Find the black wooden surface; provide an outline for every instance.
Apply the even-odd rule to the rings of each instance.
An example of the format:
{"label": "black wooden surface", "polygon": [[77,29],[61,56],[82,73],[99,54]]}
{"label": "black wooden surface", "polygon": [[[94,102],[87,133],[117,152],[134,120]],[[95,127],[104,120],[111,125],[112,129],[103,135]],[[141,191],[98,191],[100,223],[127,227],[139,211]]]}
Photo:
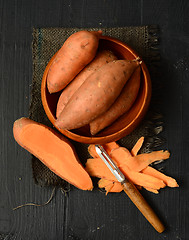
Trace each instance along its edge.
{"label": "black wooden surface", "polygon": [[[0,81],[1,85],[0,104],[1,113],[0,118],[1,147],[0,170],[0,239],[36,240],[57,239],[83,240],[129,239],[133,240],[164,239],[189,239],[188,183],[189,141],[189,113],[188,109],[189,97],[189,65],[188,61],[189,51],[189,22],[188,16],[189,4],[187,0],[183,1],[143,0],[139,1],[127,0],[123,1],[119,0],[106,1],[72,0],[0,0]],[[160,28],[161,41],[160,48],[163,66],[159,69],[164,86],[162,90],[162,112],[164,113],[165,129],[163,134],[167,141],[165,147],[171,151],[171,158],[163,164],[166,173],[176,178],[180,186],[180,189],[165,189],[158,195],[153,194],[143,191],[143,195],[157,212],[166,226],[166,231],[160,235],[155,231],[132,204],[124,193],[118,194],[110,194],[106,197],[100,191],[86,192],[73,188],[65,197],[60,190],[56,190],[56,195],[50,203],[43,207],[37,207],[29,206],[13,211],[13,207],[29,202],[44,203],[52,193],[52,188],[42,188],[34,184],[31,167],[30,154],[24,150],[14,141],[12,133],[12,125],[15,120],[23,116],[28,116],[29,98],[32,76],[31,42],[32,38],[32,27],[106,27],[147,25],[145,24],[158,24]]]}

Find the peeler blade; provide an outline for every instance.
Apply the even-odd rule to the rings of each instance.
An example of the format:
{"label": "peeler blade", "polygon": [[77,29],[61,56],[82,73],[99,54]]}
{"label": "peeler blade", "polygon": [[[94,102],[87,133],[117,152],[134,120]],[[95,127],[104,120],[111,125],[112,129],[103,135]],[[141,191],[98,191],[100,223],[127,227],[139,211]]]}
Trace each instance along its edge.
{"label": "peeler blade", "polygon": [[116,165],[102,146],[97,144],[96,146],[95,144],[95,148],[97,153],[107,166],[112,173],[120,183],[126,182],[124,181],[126,180],[124,175]]}

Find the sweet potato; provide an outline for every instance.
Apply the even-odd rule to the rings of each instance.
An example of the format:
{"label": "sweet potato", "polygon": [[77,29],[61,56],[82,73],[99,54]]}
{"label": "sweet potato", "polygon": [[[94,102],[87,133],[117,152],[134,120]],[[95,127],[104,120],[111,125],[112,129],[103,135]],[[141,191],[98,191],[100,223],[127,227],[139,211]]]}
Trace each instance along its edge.
{"label": "sweet potato", "polygon": [[85,190],[92,190],[93,187],[92,180],[79,161],[78,157],[73,147],[67,139],[61,135],[56,133],[51,129],[43,125],[31,120],[27,118],[22,118],[15,121],[13,128],[14,137],[18,144],[27,150],[35,156],[42,162],[52,171],[59,176],[75,186],[80,189]]}
{"label": "sweet potato", "polygon": [[80,87],[73,95],[65,107],[57,120],[55,124],[58,128],[63,129],[73,129],[81,127],[89,123],[94,119],[107,110],[113,103],[120,93],[125,84],[138,65],[139,64],[137,61],[115,60],[104,65],[88,77],[85,81]]}
{"label": "sweet potato", "polygon": [[144,137],[140,137],[136,143],[131,150],[131,154],[132,156],[136,156],[141,148],[144,142]]}
{"label": "sweet potato", "polygon": [[110,154],[112,158],[116,158],[118,159],[122,158],[124,161],[123,163],[119,164],[119,167],[123,167],[126,165],[132,170],[139,172],[143,170],[145,168],[150,164],[158,160],[164,160],[169,158],[170,157],[170,153],[167,151],[159,150],[161,151],[154,151],[149,153],[145,153],[139,154],[135,156],[130,155],[128,150],[127,149],[123,147],[118,147],[120,148],[114,149],[112,150],[111,154]]}
{"label": "sweet potato", "polygon": [[60,96],[58,102],[56,112],[56,117],[58,118],[63,109],[68,102],[69,100],[75,92],[89,76],[90,75],[102,66],[107,63],[117,59],[117,58],[111,51],[107,50],[101,50],[103,51],[99,51],[94,59],[77,75],[63,91]]}
{"label": "sweet potato", "polygon": [[[160,188],[164,188],[166,186],[163,180],[157,178],[143,173],[137,172],[130,170],[128,166],[124,165],[124,168],[120,168],[120,169],[127,178],[135,184],[139,185],[140,186],[147,187],[159,190]],[[117,182],[117,180],[115,177],[107,167],[105,163],[100,158],[96,158],[94,159],[88,159],[86,165],[86,170],[91,176],[95,176],[100,178],[104,178],[108,180],[113,180],[111,181]],[[117,164],[116,159],[112,159],[116,162]]]}
{"label": "sweet potato", "polygon": [[140,84],[140,67],[138,67],[132,75],[124,87],[120,95],[109,109],[104,113],[95,119],[90,123],[90,131],[93,136],[103,129],[111,124],[118,118],[130,109],[134,102],[137,96],[139,90]]}
{"label": "sweet potato", "polygon": [[173,179],[173,178],[166,175],[153,168],[149,166],[147,167],[141,171],[145,174],[149,174],[147,175],[153,176],[164,181],[165,182],[167,186],[172,187],[179,187],[179,186],[175,179]]}
{"label": "sweet potato", "polygon": [[[165,187],[166,185],[170,187],[178,187],[176,180],[168,176],[149,166],[148,165],[152,162],[156,161],[160,159],[167,159],[170,155],[168,151],[156,151],[149,153],[141,154],[137,154],[141,147],[144,141],[144,137],[141,137],[136,143],[130,153],[126,148],[120,147],[116,142],[112,142],[104,145],[103,146],[108,153],[122,171],[138,188],[143,187],[147,190],[157,194],[159,189]],[[98,182],[98,186],[101,188],[105,188],[107,195],[109,191],[110,192],[119,192],[123,190],[122,184],[118,182],[114,176],[109,170],[102,160],[101,160],[96,152],[95,145],[89,145],[88,150],[93,159],[88,159],[86,165],[86,170],[91,176],[95,176],[101,178]]]}
{"label": "sweet potato", "polygon": [[121,192],[123,189],[122,185],[120,185],[122,184],[118,182],[114,182],[110,180],[104,179],[106,178],[101,178],[98,182],[98,187],[101,188],[105,188],[106,192],[106,196],[109,192]]}
{"label": "sweet potato", "polygon": [[66,40],[61,48],[58,52],[56,56],[49,69],[47,80],[47,86],[50,93],[58,92],[64,88],[91,60],[95,57],[99,42],[99,38],[103,31],[94,32],[96,31],[80,31],[73,34]]}

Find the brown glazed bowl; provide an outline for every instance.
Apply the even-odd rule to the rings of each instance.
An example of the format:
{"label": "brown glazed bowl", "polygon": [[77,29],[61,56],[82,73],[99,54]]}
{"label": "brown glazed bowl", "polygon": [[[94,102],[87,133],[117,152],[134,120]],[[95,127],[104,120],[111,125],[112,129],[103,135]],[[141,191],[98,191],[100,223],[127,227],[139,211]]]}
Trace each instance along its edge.
{"label": "brown glazed bowl", "polygon": [[[142,60],[141,69],[142,69],[140,89],[136,100],[130,110],[119,118],[111,125],[100,132],[96,136],[91,136],[88,125],[84,127],[78,129],[70,130],[64,130],[58,129],[61,133],[69,138],[78,142],[90,144],[104,144],[112,141],[116,141],[122,138],[132,132],[142,120],[146,113],[150,102],[151,96],[151,81],[149,73],[147,67]],[[44,72],[42,80],[41,89],[41,93],[42,103],[47,116],[53,125],[54,125],[56,119],[55,115],[57,102],[60,95],[61,91],[56,93],[50,94],[47,88],[47,77],[50,66],[56,54],[55,54],[49,62]],[[112,51],[120,59],[125,59],[129,60],[136,59],[139,55],[127,45],[119,40],[117,39],[106,36],[102,36],[99,42],[99,49],[108,49]]]}

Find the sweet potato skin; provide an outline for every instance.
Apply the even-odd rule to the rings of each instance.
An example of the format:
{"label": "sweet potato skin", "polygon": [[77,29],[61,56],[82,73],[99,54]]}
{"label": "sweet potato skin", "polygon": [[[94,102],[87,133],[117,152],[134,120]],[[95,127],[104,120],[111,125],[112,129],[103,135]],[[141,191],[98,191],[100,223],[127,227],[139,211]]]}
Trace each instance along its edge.
{"label": "sweet potato skin", "polygon": [[101,31],[96,32],[90,31],[92,32],[86,31],[80,31],[73,34],[66,40],[61,48],[58,52],[56,56],[49,69],[47,80],[47,86],[50,93],[58,92],[59,91],[66,87],[73,78],[95,57],[99,42],[99,38],[102,33]]}
{"label": "sweet potato skin", "polygon": [[137,96],[139,90],[140,84],[140,72],[141,74],[140,66],[138,66],[134,73],[133,73],[131,77],[127,82],[122,91],[120,95],[108,110],[104,113],[95,119],[90,123],[90,131],[93,136],[103,129],[111,124],[119,117],[129,110],[133,104]]}
{"label": "sweet potato skin", "polygon": [[74,148],[71,144],[67,139],[50,128],[27,118],[22,118],[15,121],[13,127],[13,134],[15,139],[19,145],[28,151],[35,156],[40,160],[52,171],[59,176],[65,180],[69,182],[78,188],[84,190],[92,190],[93,187],[92,180],[79,161],[77,154]]}
{"label": "sweet potato skin", "polygon": [[103,50],[98,52],[95,58],[77,75],[63,91],[60,96],[58,101],[56,113],[56,117],[58,118],[63,109],[68,102],[69,100],[75,92],[90,75],[105,64],[112,61],[117,59],[117,57],[111,51],[107,50]]}
{"label": "sweet potato skin", "polygon": [[86,80],[74,94],[69,101],[58,118],[55,123],[56,127],[63,129],[73,129],[81,127],[89,123],[94,119],[104,112],[112,105],[115,100],[119,95],[123,87],[133,72],[139,64],[137,61],[118,60],[111,62],[104,65],[95,72],[89,76]]}

